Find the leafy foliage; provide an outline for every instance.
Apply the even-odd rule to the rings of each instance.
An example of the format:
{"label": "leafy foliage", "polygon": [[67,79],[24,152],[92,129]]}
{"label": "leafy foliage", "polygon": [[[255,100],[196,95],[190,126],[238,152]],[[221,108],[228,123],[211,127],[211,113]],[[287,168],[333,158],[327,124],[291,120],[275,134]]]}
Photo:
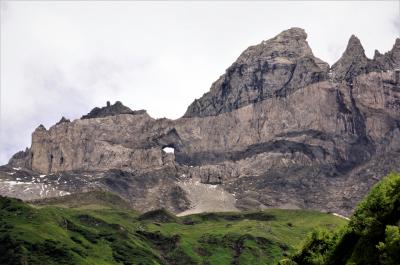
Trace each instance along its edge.
{"label": "leafy foliage", "polygon": [[359,204],[352,217],[348,225],[343,229],[333,232],[315,232],[308,238],[303,247],[297,254],[292,257],[292,262],[296,262],[299,264],[310,264],[314,265],[331,264],[353,264],[357,265],[400,264],[400,237],[399,232],[400,210],[400,175],[395,173],[391,173],[381,181],[373,187],[368,196]]}
{"label": "leafy foliage", "polygon": [[383,242],[379,242],[378,246],[376,247],[379,249],[380,255],[380,263],[386,265],[395,264],[400,262],[400,230],[398,226],[390,226],[390,225],[386,227],[385,237],[385,241]]}

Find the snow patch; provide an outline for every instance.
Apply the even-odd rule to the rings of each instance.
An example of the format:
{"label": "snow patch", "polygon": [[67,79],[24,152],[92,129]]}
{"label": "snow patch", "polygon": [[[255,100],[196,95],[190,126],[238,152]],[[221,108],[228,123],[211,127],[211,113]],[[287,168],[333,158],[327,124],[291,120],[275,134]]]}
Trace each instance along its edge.
{"label": "snow patch", "polygon": [[164,147],[162,150],[166,153],[170,153],[174,154],[174,148],[172,147]]}

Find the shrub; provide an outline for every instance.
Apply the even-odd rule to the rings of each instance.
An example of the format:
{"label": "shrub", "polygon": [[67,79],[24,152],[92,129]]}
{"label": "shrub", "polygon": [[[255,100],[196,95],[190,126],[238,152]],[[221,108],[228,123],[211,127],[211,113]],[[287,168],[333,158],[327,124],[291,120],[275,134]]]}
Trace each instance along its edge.
{"label": "shrub", "polygon": [[399,264],[400,256],[400,234],[398,225],[400,218],[400,174],[391,173],[372,188],[369,194],[357,207],[349,223],[345,229],[336,232],[316,231],[311,234],[306,241],[303,248],[291,259],[299,264],[308,264],[312,265],[323,264],[329,265],[334,264],[370,265],[385,264]]}
{"label": "shrub", "polygon": [[398,226],[387,226],[385,232],[385,241],[378,244],[377,247],[380,253],[379,259],[381,264],[387,265],[394,264],[400,262],[400,230]]}

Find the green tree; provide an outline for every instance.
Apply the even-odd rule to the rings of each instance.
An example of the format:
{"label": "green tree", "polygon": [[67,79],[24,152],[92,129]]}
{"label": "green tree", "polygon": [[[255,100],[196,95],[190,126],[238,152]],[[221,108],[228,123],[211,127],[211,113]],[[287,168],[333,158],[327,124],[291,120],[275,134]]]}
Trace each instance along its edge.
{"label": "green tree", "polygon": [[374,186],[368,195],[357,207],[349,223],[345,229],[331,233],[318,231],[312,233],[299,253],[293,256],[291,259],[299,264],[322,265],[348,264],[357,265],[389,265],[400,264],[400,234],[398,225],[400,220],[400,175],[395,173],[391,173]]}
{"label": "green tree", "polygon": [[392,226],[390,225],[386,227],[385,234],[385,241],[378,244],[377,247],[380,253],[380,263],[384,265],[388,265],[399,264],[400,262],[400,230],[398,226]]}

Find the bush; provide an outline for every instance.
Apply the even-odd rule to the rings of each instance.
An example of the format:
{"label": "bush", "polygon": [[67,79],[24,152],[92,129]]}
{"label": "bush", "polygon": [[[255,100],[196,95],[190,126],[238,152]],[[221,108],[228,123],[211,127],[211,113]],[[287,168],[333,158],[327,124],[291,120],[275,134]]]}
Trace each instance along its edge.
{"label": "bush", "polygon": [[386,227],[385,236],[385,241],[378,244],[377,247],[380,253],[379,259],[381,264],[387,265],[394,264],[400,262],[400,230],[398,226],[388,226]]}
{"label": "bush", "polygon": [[369,194],[358,206],[350,221],[349,226],[357,233],[361,235],[371,237],[376,236],[380,236],[384,233],[386,225],[384,224],[395,224],[400,218],[400,174],[391,173],[381,181],[373,187]]}
{"label": "bush", "polygon": [[316,230],[310,234],[307,238],[303,247],[301,251],[294,255],[293,260],[294,261],[299,264],[307,264],[318,265],[327,264],[328,260],[330,257],[334,248],[337,243],[339,237],[339,233],[335,233],[325,230]]}
{"label": "bush", "polygon": [[373,187],[368,196],[359,204],[346,228],[340,231],[333,232],[321,231],[321,230],[313,232],[308,238],[301,251],[292,257],[292,260],[300,264],[308,264],[312,265],[323,264],[350,264],[357,265],[400,264],[400,234],[398,225],[400,218],[400,174],[391,173],[381,181]]}

